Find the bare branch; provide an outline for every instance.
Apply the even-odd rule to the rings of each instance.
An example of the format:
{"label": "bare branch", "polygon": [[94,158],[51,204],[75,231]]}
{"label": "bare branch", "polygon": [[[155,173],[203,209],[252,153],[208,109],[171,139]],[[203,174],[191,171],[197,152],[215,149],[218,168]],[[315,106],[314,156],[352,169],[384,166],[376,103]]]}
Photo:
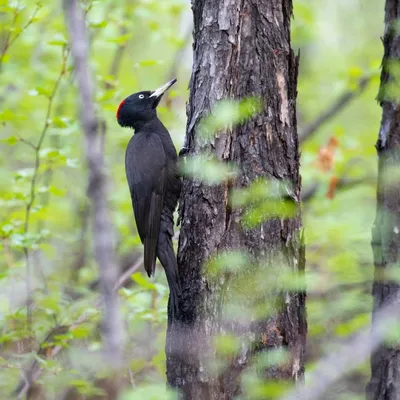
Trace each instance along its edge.
{"label": "bare branch", "polygon": [[371,79],[371,76],[367,76],[360,79],[358,83],[358,87],[354,90],[349,90],[343,93],[339,98],[324,111],[312,122],[309,125],[299,132],[299,142],[302,143],[311,137],[320,127],[331,119],[335,116],[350,102],[361,94],[365,89],[368,85]]}
{"label": "bare branch", "polygon": [[[366,176],[361,178],[340,178],[336,185],[336,191],[350,189],[359,185],[363,185],[374,184],[376,183],[376,178],[372,176]],[[313,199],[317,193],[321,185],[318,183],[314,183],[306,188],[302,190],[301,197],[301,202],[307,202]]]}
{"label": "bare branch", "polygon": [[119,312],[117,295],[113,289],[117,280],[117,264],[115,260],[113,229],[107,204],[106,179],[104,171],[104,158],[100,125],[95,111],[93,81],[88,66],[87,54],[88,44],[83,12],[77,0],[63,0],[71,45],[71,52],[74,60],[76,77],[81,99],[81,121],[85,137],[86,157],[89,169],[88,194],[91,200],[93,213],[93,232],[95,256],[99,267],[105,310],[104,322],[105,350],[107,360],[115,369],[122,364],[122,323]]}
{"label": "bare branch", "polygon": [[139,260],[123,273],[119,278],[114,287],[114,290],[117,291],[124,286],[126,282],[130,279],[131,275],[139,269],[143,262],[143,258],[142,256]]}
{"label": "bare branch", "polygon": [[34,150],[36,151],[37,150],[37,146],[35,145],[31,142],[30,141],[20,137],[18,137],[18,139],[20,142],[25,144],[30,147]]}

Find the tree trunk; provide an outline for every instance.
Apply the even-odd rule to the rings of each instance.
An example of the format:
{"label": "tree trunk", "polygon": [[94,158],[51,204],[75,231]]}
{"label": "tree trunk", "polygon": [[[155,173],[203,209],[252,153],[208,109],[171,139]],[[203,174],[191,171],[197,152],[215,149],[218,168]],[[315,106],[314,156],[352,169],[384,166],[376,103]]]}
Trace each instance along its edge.
{"label": "tree trunk", "polygon": [[[399,32],[400,0],[386,0],[385,13],[384,55],[382,65],[381,84],[378,96],[383,111],[380,131],[376,146],[378,155],[377,213],[372,233],[372,247],[374,255],[375,269],[375,278],[372,292],[374,300],[373,319],[386,304],[400,305],[400,286],[398,281],[392,281],[393,269],[399,269],[400,235],[400,183],[398,173],[400,166],[400,108],[399,103],[400,87],[396,70],[400,59],[400,39]],[[367,386],[367,399],[372,400],[400,400],[400,357],[399,342],[390,344],[382,344],[374,353],[371,358],[371,379]]]}
{"label": "tree trunk", "polygon": [[[176,317],[170,315],[167,336],[167,379],[171,386],[180,389],[183,399],[231,399],[242,392],[238,379],[243,371],[251,365],[252,357],[257,353],[277,349],[287,349],[288,357],[284,364],[262,369],[264,379],[278,380],[285,379],[302,380],[304,373],[304,352],[306,333],[305,292],[285,289],[283,281],[288,272],[294,273],[295,281],[304,270],[304,255],[301,236],[299,156],[296,117],[296,106],[298,59],[290,48],[290,21],[292,10],[292,0],[221,0],[217,2],[209,0],[193,0],[194,28],[194,63],[190,86],[186,143],[189,150],[188,158],[201,154],[211,154],[221,162],[233,162],[239,169],[238,177],[211,187],[198,179],[185,178],[181,196],[181,228],[179,241],[178,260],[183,292],[183,302],[180,315]],[[243,222],[244,209],[232,207],[232,193],[239,188],[245,188],[261,177],[279,183],[286,194],[278,199],[280,206],[289,200],[294,210],[290,217],[274,216],[264,220],[250,230]],[[262,100],[260,112],[240,125],[220,132],[207,145],[198,135],[199,122],[212,111],[213,107],[222,99],[240,100],[252,96]],[[226,263],[241,264],[240,272],[234,272],[225,264],[227,271],[215,278],[204,274],[205,265],[211,259],[228,251],[236,251],[237,257],[228,257]],[[217,358],[213,338],[221,334],[240,339],[240,344],[237,352]],[[246,256],[241,263],[239,253]]]}

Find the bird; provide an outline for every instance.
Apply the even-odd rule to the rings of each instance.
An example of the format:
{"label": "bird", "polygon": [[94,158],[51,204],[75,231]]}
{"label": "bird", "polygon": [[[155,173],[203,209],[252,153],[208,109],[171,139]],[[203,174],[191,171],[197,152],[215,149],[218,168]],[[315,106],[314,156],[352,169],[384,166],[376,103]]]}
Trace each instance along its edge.
{"label": "bird", "polygon": [[173,79],[153,91],[143,91],[132,94],[126,98],[120,103],[116,113],[119,126],[133,129],[134,133],[128,143],[125,154],[125,166],[126,176],[131,196],[133,210],[139,236],[144,247],[144,267],[149,277],[155,273],[156,256],[158,258],[165,271],[170,292],[169,305],[172,314],[178,314],[181,295],[181,288],[176,257],[174,252],[172,240],[174,233],[174,225],[173,214],[176,208],[180,193],[181,183],[177,165],[177,153],[169,132],[157,116],[157,108],[164,93],[175,83],[177,79]]}

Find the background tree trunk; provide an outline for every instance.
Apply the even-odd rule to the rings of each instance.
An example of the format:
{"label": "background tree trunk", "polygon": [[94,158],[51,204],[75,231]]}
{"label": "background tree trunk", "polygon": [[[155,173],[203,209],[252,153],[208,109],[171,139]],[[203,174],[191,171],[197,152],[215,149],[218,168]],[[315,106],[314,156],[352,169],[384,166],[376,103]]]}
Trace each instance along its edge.
{"label": "background tree trunk", "polygon": [[[398,173],[400,166],[400,108],[398,101],[400,90],[396,70],[400,57],[400,39],[398,25],[400,14],[400,2],[396,0],[386,0],[385,12],[384,55],[382,65],[381,84],[378,96],[383,111],[380,131],[376,146],[378,154],[377,212],[372,234],[372,243],[375,265],[375,280],[373,286],[374,307],[373,312],[373,324],[376,315],[386,304],[400,305],[400,286],[398,281],[393,281],[393,268],[398,268],[400,247],[400,186]],[[371,357],[371,378],[367,388],[367,399],[372,400],[400,400],[400,352],[398,344],[392,343],[392,345],[382,344]]]}
{"label": "background tree trunk", "polygon": [[[188,117],[186,144],[189,149],[189,158],[202,153],[212,153],[218,160],[234,162],[240,169],[239,176],[232,181],[210,186],[196,179],[185,179],[181,199],[181,229],[179,243],[178,260],[183,290],[183,309],[179,321],[170,320],[167,336],[167,373],[169,385],[180,389],[185,399],[230,399],[241,391],[237,377],[250,363],[250,357],[256,352],[279,348],[287,349],[290,357],[284,366],[264,370],[266,379],[302,379],[304,372],[304,351],[306,332],[304,292],[288,292],[282,286],[284,271],[302,271],[304,267],[304,256],[301,243],[301,219],[298,204],[300,196],[299,158],[296,119],[296,107],[298,59],[290,48],[290,21],[292,10],[292,0],[258,0],[250,2],[238,0],[194,0],[192,4],[194,16],[194,62],[190,86],[191,93],[187,111]],[[266,316],[260,319],[252,317],[244,322],[227,317],[225,306],[230,301],[235,301],[234,278],[227,273],[217,281],[205,278],[203,272],[205,262],[217,254],[229,250],[244,250],[250,255],[253,264],[258,263],[258,269],[245,268],[239,276],[239,287],[251,289],[256,276],[265,294],[261,300],[273,310]],[[267,219],[253,229],[245,229],[241,220],[243,209],[232,209],[230,199],[233,188],[247,187],[261,176],[281,183],[295,210],[291,218],[276,217]],[[240,100],[250,96],[262,99],[261,112],[239,126],[219,133],[211,143],[206,144],[197,136],[200,119],[208,114],[220,99]],[[243,340],[240,355],[230,358],[218,375],[211,366],[215,356],[210,338],[221,333],[231,333]],[[261,298],[248,300],[254,306]],[[267,294],[274,286],[273,295]]]}

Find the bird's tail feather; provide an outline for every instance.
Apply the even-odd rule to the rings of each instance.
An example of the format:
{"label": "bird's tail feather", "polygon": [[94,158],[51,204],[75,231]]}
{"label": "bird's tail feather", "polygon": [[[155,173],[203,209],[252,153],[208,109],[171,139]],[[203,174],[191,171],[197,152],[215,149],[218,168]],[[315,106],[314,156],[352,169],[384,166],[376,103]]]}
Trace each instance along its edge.
{"label": "bird's tail feather", "polygon": [[170,291],[169,304],[172,314],[176,314],[175,315],[179,313],[180,306],[181,294],[182,294],[178,276],[174,275],[176,276],[169,274],[166,269],[166,274],[169,287]]}
{"label": "bird's tail feather", "polygon": [[174,251],[173,249],[172,238],[168,230],[169,229],[164,229],[162,221],[158,242],[157,249],[157,255],[165,271],[170,291],[170,305],[172,313],[175,314],[179,312],[179,305],[182,292],[179,279],[177,263]]}

